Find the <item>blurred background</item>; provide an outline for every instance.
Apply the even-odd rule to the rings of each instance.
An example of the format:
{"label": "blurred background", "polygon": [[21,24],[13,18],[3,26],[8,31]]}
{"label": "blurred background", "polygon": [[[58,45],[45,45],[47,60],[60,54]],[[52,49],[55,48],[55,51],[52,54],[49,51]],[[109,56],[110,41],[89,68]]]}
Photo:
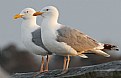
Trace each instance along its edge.
{"label": "blurred background", "polygon": [[[0,3],[0,11],[1,9],[0,16],[0,64],[1,68],[0,70],[5,70],[7,73],[12,74],[18,72],[27,72],[38,71],[40,67],[41,61],[41,56],[33,54],[27,51],[23,44],[21,40],[21,25],[22,19],[14,20],[13,17],[16,14],[20,13],[23,9],[28,7],[33,8],[38,11],[43,7],[50,5],[56,6],[59,9],[60,13],[59,22],[66,25],[76,28],[95,39],[101,42],[106,43],[110,43],[116,45],[120,48],[121,48],[121,35],[120,37],[121,31],[121,0],[14,0],[10,1],[6,0],[2,0]],[[107,52],[112,56],[110,58],[106,58],[102,56],[92,54],[88,54],[89,58],[90,59],[83,59],[79,57],[72,57],[70,67],[76,67],[92,65],[98,64],[102,63],[121,59],[121,54],[120,50],[119,52],[109,51],[111,52]],[[61,56],[50,56],[51,58],[49,66],[51,70],[56,69],[62,69],[63,63],[63,57]],[[42,17],[38,17],[37,24],[41,24]],[[1,74],[0,77],[2,77]]]}

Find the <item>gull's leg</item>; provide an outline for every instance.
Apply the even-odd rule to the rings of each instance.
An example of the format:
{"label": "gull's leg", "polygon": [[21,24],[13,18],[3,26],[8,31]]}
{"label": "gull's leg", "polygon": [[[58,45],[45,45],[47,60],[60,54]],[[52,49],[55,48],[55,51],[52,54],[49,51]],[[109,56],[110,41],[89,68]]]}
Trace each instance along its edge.
{"label": "gull's leg", "polygon": [[65,62],[66,63],[65,68],[61,74],[59,75],[62,75],[68,72],[68,69],[70,61],[70,56],[68,55],[67,63]]}
{"label": "gull's leg", "polygon": [[44,72],[48,72],[49,60],[49,55],[47,55],[46,62],[46,66]]}
{"label": "gull's leg", "polygon": [[40,73],[44,72],[44,57],[42,56],[41,66],[40,69]]}
{"label": "gull's leg", "polygon": [[40,66],[40,71],[37,75],[37,73],[32,77],[34,78],[40,74],[44,72],[44,57],[42,55],[41,67]]}
{"label": "gull's leg", "polygon": [[65,55],[64,57],[64,61],[63,68],[63,72],[66,68],[66,62],[67,60]]}
{"label": "gull's leg", "polygon": [[65,70],[66,71],[67,71],[70,63],[70,56],[68,54],[67,64]]}

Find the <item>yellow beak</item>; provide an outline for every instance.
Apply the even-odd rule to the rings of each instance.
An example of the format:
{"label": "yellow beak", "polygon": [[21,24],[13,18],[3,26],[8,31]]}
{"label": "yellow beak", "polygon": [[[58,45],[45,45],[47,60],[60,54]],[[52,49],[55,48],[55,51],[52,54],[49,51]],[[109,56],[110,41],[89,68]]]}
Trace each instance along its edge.
{"label": "yellow beak", "polygon": [[14,17],[14,19],[22,18],[24,15],[18,14],[17,13]]}
{"label": "yellow beak", "polygon": [[35,16],[42,15],[44,12],[36,12],[32,15]]}

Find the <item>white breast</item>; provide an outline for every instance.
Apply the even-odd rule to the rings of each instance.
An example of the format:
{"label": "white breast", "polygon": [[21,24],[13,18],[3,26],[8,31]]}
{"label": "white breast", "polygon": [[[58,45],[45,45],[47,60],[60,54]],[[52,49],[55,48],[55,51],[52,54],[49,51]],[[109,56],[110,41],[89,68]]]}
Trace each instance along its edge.
{"label": "white breast", "polygon": [[39,46],[35,45],[32,41],[32,36],[31,32],[35,30],[37,28],[32,28],[34,29],[25,29],[27,30],[23,29],[22,30],[24,31],[21,31],[21,38],[23,43],[27,49],[29,51],[36,54],[45,55],[47,54],[47,51],[46,51],[42,48]]}

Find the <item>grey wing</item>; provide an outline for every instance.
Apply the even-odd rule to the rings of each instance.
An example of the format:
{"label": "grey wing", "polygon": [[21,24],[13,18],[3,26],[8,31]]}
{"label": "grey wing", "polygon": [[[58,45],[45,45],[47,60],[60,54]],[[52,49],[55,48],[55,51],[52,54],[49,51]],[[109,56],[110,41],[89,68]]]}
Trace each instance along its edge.
{"label": "grey wing", "polygon": [[44,45],[42,41],[41,34],[41,28],[38,29],[33,32],[32,33],[32,41],[34,44],[43,48],[47,51],[48,51],[48,54],[52,54],[53,53],[49,51]]}
{"label": "grey wing", "polygon": [[32,33],[32,42],[34,42],[34,44],[37,44],[35,45],[43,47],[43,45],[41,37],[41,29],[40,28],[38,29],[33,32]]}
{"label": "grey wing", "polygon": [[57,30],[58,34],[56,41],[57,40],[59,42],[63,42],[67,43],[67,45],[71,46],[73,48],[78,52],[87,51],[92,49],[100,45],[98,43],[96,40],[94,40],[88,36],[82,33],[78,30],[68,27],[65,26]]}

